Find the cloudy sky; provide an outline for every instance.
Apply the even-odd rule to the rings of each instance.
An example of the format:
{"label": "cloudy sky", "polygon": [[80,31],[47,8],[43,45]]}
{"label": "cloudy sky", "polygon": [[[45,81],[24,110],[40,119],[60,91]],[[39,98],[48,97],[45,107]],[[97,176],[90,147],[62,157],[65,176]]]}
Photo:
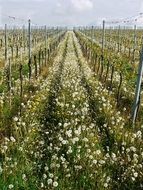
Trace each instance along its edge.
{"label": "cloudy sky", "polygon": [[1,25],[5,23],[10,24],[22,24],[22,20],[14,20],[7,17],[9,16],[13,16],[27,20],[29,17],[35,23],[39,25],[47,25],[52,26],[56,25],[69,26],[86,25],[98,22],[103,19],[110,19],[114,18],[114,19],[130,17],[138,14],[143,11],[143,0],[0,0],[0,23]]}

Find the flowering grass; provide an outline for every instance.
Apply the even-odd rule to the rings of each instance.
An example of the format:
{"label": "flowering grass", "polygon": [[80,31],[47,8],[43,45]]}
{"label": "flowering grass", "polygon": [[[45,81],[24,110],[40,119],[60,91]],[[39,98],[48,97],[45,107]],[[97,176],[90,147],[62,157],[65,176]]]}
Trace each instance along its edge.
{"label": "flowering grass", "polygon": [[42,82],[40,87],[27,103],[24,114],[20,117],[13,117],[13,136],[4,139],[1,145],[0,154],[1,154],[0,175],[0,189],[5,190],[11,189],[38,190],[51,190],[55,189],[60,190],[100,190],[109,189],[126,190],[143,189],[143,175],[142,171],[143,151],[142,131],[143,127],[133,129],[126,125],[126,119],[123,113],[118,111],[113,97],[108,92],[108,91],[94,75],[82,53],[81,47],[74,33],[71,31],[66,33],[64,40],[60,44],[58,48],[58,52],[50,69],[47,78]]}

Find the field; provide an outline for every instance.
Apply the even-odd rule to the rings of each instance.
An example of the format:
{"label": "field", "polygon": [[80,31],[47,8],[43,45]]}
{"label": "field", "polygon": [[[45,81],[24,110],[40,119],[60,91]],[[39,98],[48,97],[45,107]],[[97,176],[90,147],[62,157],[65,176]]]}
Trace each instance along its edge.
{"label": "field", "polygon": [[1,144],[0,149],[0,190],[7,190],[11,189],[18,190],[103,190],[143,190],[143,99],[141,90],[137,113],[134,123],[132,116],[134,106],[136,86],[142,43],[142,29],[135,30],[126,28],[114,29],[110,28],[103,30],[99,28],[75,28],[69,31],[65,28],[54,28],[50,29],[44,28],[32,28],[28,35],[27,29],[9,29],[0,31],[0,140]]}

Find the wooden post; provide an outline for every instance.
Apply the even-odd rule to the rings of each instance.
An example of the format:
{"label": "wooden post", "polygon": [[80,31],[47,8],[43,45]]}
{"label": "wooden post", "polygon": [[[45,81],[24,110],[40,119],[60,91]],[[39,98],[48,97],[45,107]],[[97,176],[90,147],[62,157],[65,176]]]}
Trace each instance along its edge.
{"label": "wooden post", "polygon": [[47,63],[47,27],[45,25],[45,66]]}
{"label": "wooden post", "polygon": [[92,54],[93,48],[92,50],[93,46],[93,25],[91,28],[91,35],[90,34],[89,32],[89,37],[91,36],[91,38],[90,37],[91,40],[91,46],[89,50],[89,58],[92,63]]}
{"label": "wooden post", "polygon": [[117,93],[117,106],[119,106],[120,101],[120,97],[121,93],[120,93],[122,85],[123,79],[122,72],[120,72],[120,79]]}
{"label": "wooden post", "polygon": [[95,35],[96,31],[96,27],[94,25],[93,34],[94,41],[96,36]]}
{"label": "wooden post", "polygon": [[8,76],[9,74],[8,79],[9,81],[8,82],[9,94],[9,98],[10,108],[11,106],[11,90],[12,86],[11,79],[11,61],[9,57],[8,66]]}
{"label": "wooden post", "polygon": [[2,49],[3,45],[3,41],[4,40],[0,39],[1,43],[0,41],[0,46]]}
{"label": "wooden post", "polygon": [[92,43],[93,45],[94,33],[94,26],[92,26],[91,31],[91,35]]}
{"label": "wooden post", "polygon": [[7,24],[5,24],[5,66],[6,68],[8,57],[8,52],[7,54],[8,49],[8,45],[7,32]]}
{"label": "wooden post", "polygon": [[133,46],[133,64],[135,60],[135,52],[136,48],[137,38],[136,34],[137,26],[135,24],[134,29],[134,33]]}
{"label": "wooden post", "polygon": [[37,67],[37,57],[38,56],[34,55],[34,60],[35,72],[35,78],[37,79],[38,74]]}
{"label": "wooden post", "polygon": [[118,33],[118,53],[120,50],[120,26],[119,24]]}
{"label": "wooden post", "polygon": [[29,18],[28,23],[28,60],[29,74],[29,81],[31,78],[31,21]]}
{"label": "wooden post", "polygon": [[19,54],[19,48],[17,43],[16,48],[16,58],[18,58]]}
{"label": "wooden post", "polygon": [[44,51],[41,51],[42,64],[42,68],[43,70],[44,62]]}
{"label": "wooden post", "polygon": [[113,82],[114,72],[114,65],[112,65],[111,70],[111,78],[110,87],[109,91],[112,91],[113,86]]}
{"label": "wooden post", "polygon": [[23,30],[22,28],[23,32],[22,36],[23,40],[23,47],[25,52],[25,26],[23,24]]}
{"label": "wooden post", "polygon": [[101,70],[99,76],[100,81],[102,79],[102,75],[104,70],[104,58],[102,54],[101,57]]}
{"label": "wooden post", "polygon": [[10,48],[11,46],[11,50],[12,62],[14,60],[13,51],[13,46],[11,44]]}
{"label": "wooden post", "polygon": [[137,113],[139,108],[140,102],[141,88],[143,73],[143,46],[142,46],[140,62],[138,70],[138,75],[136,88],[135,97],[133,108],[132,115],[132,119],[134,125],[137,117]]}
{"label": "wooden post", "polygon": [[48,62],[50,59],[50,48],[48,48]]}
{"label": "wooden post", "polygon": [[39,65],[39,76],[41,73],[41,49],[39,52],[39,58],[38,56],[39,60],[38,62],[40,63],[38,63]]}
{"label": "wooden post", "polygon": [[20,84],[20,116],[22,113],[22,105],[21,104],[23,100],[23,81],[22,68],[23,70],[22,60],[23,56],[21,55],[23,55],[22,48],[21,46],[20,51],[21,49],[20,53],[20,57],[21,57],[20,61],[19,70]]}
{"label": "wooden post", "polygon": [[109,60],[107,60],[108,64],[107,62],[107,68],[105,76],[105,79],[104,82],[106,86],[106,83],[109,71],[110,64]]}
{"label": "wooden post", "polygon": [[31,58],[31,20],[29,18],[28,23],[28,56],[30,60]]}
{"label": "wooden post", "polygon": [[136,48],[137,37],[136,34],[137,26],[135,24],[134,29],[134,40],[133,38],[134,41],[133,46],[133,50],[137,49]]}

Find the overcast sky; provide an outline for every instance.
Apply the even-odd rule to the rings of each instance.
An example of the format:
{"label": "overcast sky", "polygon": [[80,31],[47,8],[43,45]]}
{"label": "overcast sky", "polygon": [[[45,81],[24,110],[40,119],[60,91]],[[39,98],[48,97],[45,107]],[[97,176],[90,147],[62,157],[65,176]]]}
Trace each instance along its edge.
{"label": "overcast sky", "polygon": [[10,19],[6,16],[14,16],[19,18],[26,19],[31,18],[32,21],[40,25],[47,25],[51,26],[56,25],[60,25],[64,26],[65,25],[70,26],[83,25],[87,25],[103,19],[114,19],[130,17],[136,15],[141,12],[143,12],[143,0],[0,0],[0,24],[8,23],[7,24],[11,23],[15,24],[20,23],[22,24],[22,21],[15,21],[12,19]]}

